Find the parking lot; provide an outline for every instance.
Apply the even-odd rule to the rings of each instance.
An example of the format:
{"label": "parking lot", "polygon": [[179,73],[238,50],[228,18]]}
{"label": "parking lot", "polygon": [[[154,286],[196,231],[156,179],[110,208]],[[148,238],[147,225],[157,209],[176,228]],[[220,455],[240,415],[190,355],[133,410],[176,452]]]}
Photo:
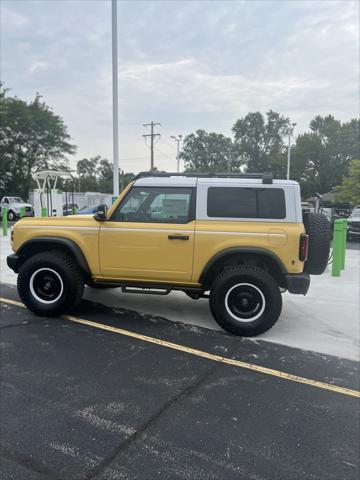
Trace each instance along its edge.
{"label": "parking lot", "polygon": [[[240,339],[213,328],[210,319],[206,325],[206,303],[168,297],[168,307],[160,307],[162,299],[111,292],[95,292],[88,288],[84,299],[75,314],[59,319],[38,318],[24,309],[18,297],[13,277],[9,276],[2,262],[1,307],[1,447],[3,479],[225,479],[357,479],[359,472],[359,410],[358,331],[350,321],[356,314],[357,298],[347,311],[339,301],[347,301],[346,290],[358,266],[350,265],[342,281],[328,277],[330,296],[310,301],[314,306],[312,319],[307,319],[307,296],[301,310],[291,301],[277,326],[261,339]],[[307,325],[310,320],[314,323],[314,331],[308,330],[308,340],[297,324]],[[329,324],[324,323],[320,314],[328,298]],[[336,287],[344,291],[337,299],[331,298]],[[318,297],[322,287],[314,281],[314,290]],[[336,331],[332,310],[338,315],[339,324]],[[339,346],[336,355],[332,354],[336,340]],[[358,256],[347,255],[351,264]],[[315,347],[306,349],[307,342]]]}
{"label": "parking lot", "polygon": [[[103,306],[84,302],[75,317],[95,322],[89,325],[65,319],[38,319],[18,305],[1,300],[2,386],[2,445],[6,478],[144,478],[335,478],[357,478],[359,437],[356,363],[263,342],[237,339],[226,334],[172,323],[160,318],[148,318],[130,311],[116,312]],[[15,288],[2,286],[1,297],[18,301]],[[161,343],[151,343],[141,335],[173,343],[176,349]],[[219,356],[246,363],[229,365],[220,361]],[[188,351],[186,347],[210,354],[208,359]],[[263,366],[275,373],[249,369],[248,365]],[[131,337],[116,328],[140,335]],[[287,378],[286,373],[303,377],[299,379]],[[303,379],[315,380],[315,384],[303,383]],[[339,385],[345,389],[335,390],[331,385]],[[276,372],[285,373],[284,378],[279,378]],[[101,326],[115,327],[105,331]]]}

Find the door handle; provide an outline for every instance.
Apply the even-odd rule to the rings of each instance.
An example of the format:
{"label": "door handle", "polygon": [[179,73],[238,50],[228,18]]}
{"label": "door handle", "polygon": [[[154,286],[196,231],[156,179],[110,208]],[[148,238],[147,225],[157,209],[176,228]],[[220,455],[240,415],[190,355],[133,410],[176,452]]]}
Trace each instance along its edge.
{"label": "door handle", "polygon": [[171,234],[173,235],[168,235],[168,239],[171,240],[189,240],[189,236],[187,235],[181,235]]}

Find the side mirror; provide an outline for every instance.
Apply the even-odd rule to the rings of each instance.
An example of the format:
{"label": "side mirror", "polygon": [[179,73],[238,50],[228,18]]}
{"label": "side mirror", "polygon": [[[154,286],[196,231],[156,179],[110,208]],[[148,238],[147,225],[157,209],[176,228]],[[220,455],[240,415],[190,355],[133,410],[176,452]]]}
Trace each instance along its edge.
{"label": "side mirror", "polygon": [[103,221],[107,219],[107,206],[106,204],[102,204],[97,207],[94,217],[96,221]]}

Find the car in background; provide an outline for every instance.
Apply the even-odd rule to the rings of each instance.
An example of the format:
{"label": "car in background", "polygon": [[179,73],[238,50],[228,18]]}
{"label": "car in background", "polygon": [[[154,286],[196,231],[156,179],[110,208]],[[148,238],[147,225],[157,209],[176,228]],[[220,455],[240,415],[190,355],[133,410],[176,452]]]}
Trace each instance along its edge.
{"label": "car in background", "polygon": [[332,221],[334,215],[333,210],[331,207],[322,207],[321,209],[320,207],[320,212],[324,214],[328,218],[329,222],[333,222]]}
{"label": "car in background", "polygon": [[79,208],[79,205],[76,203],[70,202],[63,204],[63,216],[67,216],[69,215],[76,214]]}
{"label": "car in background", "polygon": [[350,215],[347,220],[348,232],[348,240],[352,240],[356,238],[360,239],[360,205],[357,205],[352,211]]}
{"label": "car in background", "polygon": [[77,211],[77,214],[95,214],[97,210],[98,206],[98,205],[94,206],[85,206],[81,208]]}
{"label": "car in background", "polygon": [[7,209],[7,219],[10,221],[14,221],[19,218],[20,218],[20,214],[21,208],[24,208],[24,216],[30,217],[34,216],[34,212],[33,208],[31,204],[23,201],[20,197],[12,196],[4,196],[1,200],[1,220],[2,218],[2,209],[5,208]]}

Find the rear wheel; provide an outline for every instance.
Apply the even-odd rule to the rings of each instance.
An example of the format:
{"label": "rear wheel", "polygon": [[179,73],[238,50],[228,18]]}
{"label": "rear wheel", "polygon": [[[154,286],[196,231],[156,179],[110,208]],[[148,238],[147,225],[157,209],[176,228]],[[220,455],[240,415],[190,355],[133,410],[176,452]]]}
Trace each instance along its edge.
{"label": "rear wheel", "polygon": [[36,254],[26,260],[20,267],[17,284],[20,297],[27,308],[37,315],[42,316],[57,316],[72,310],[80,302],[84,287],[84,281],[80,271],[72,259],[67,255],[57,251],[50,251],[48,252]]}
{"label": "rear wheel", "polygon": [[242,336],[249,337],[258,335],[267,331],[275,324],[282,310],[282,299],[278,284],[271,275],[259,268],[248,266],[238,266],[227,269],[218,275],[213,284],[210,293],[210,306],[213,316],[220,326],[231,333]]}

